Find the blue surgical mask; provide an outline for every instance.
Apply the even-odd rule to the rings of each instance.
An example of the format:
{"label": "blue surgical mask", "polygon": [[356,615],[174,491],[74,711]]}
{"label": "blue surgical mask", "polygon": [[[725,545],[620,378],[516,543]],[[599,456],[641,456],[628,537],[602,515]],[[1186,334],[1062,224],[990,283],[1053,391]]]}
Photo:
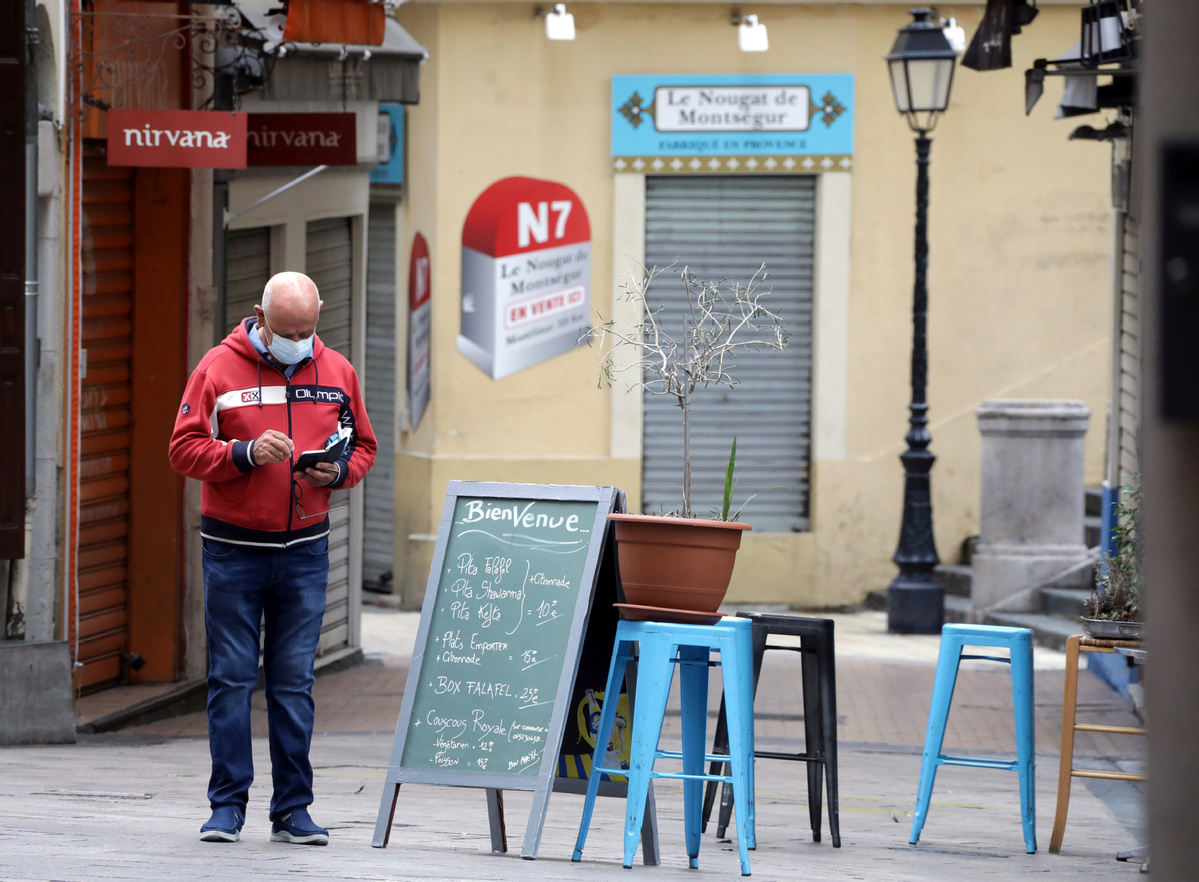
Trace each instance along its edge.
{"label": "blue surgical mask", "polygon": [[[310,336],[299,341],[290,340],[272,332],[272,341],[268,348],[271,354],[281,363],[287,365],[293,365],[313,356],[313,347],[314,335]],[[269,331],[269,325],[264,320],[264,324]]]}

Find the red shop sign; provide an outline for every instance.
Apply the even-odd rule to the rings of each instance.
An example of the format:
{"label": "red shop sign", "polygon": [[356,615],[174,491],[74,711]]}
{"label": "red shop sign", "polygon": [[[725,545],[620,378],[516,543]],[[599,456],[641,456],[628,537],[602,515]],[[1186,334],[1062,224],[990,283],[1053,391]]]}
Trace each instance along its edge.
{"label": "red shop sign", "polygon": [[524,177],[509,177],[492,184],[477,199],[468,213],[462,235],[463,246],[494,258],[590,242],[589,219],[580,199],[571,189],[561,183]]}
{"label": "red shop sign", "polygon": [[113,166],[125,166],[239,169],[247,167],[247,114],[215,111],[150,110],[113,110],[109,111],[108,121],[107,162]]}
{"label": "red shop sign", "polygon": [[319,165],[352,166],[357,164],[356,133],[356,115],[351,113],[248,113],[247,148],[247,163],[251,166],[286,166]]}

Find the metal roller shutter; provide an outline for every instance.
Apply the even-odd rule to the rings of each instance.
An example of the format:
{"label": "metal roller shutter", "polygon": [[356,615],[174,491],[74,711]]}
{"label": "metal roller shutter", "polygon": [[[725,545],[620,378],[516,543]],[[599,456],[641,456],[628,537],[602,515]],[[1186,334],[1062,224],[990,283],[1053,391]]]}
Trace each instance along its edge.
{"label": "metal roller shutter", "polygon": [[229,333],[242,320],[254,314],[253,307],[260,304],[265,286],[270,277],[270,227],[259,227],[228,232],[226,239],[225,332]]}
{"label": "metal roller shutter", "polygon": [[[316,284],[323,302],[318,333],[324,344],[350,359],[353,274],[353,248],[352,221],[348,217],[308,222],[306,246],[306,273]],[[330,566],[326,609],[318,652],[322,654],[348,644],[350,533],[349,490],[336,490],[330,498],[330,524],[329,554]]]}
{"label": "metal roller shutter", "polygon": [[307,223],[307,274],[317,284],[323,304],[320,317],[319,332],[322,341],[349,359],[351,342],[352,278],[352,227],[350,218],[336,218]]}
{"label": "metal roller shutter", "polygon": [[[772,309],[782,315],[792,336],[787,350],[742,353],[732,371],[740,382],[737,388],[715,387],[696,390],[692,407],[692,510],[701,517],[721,507],[724,473],[733,437],[738,438],[736,505],[748,496],[778,486],[790,491],[760,494],[745,510],[741,519],[764,531],[799,531],[809,529],[809,480],[811,409],[813,252],[815,215],[815,178],[811,176],[670,177],[646,178],[646,267],[677,267],[654,280],[649,293],[651,307],[662,306],[664,322],[674,335],[683,333],[686,300],[678,277],[684,265],[701,278],[743,284],[765,263]],[[677,511],[680,504],[682,425],[674,399],[644,394],[643,483],[642,512]]]}
{"label": "metal roller shutter", "polygon": [[83,245],[82,346],[86,359],[80,400],[80,434],[78,584],[79,645],[77,661],[82,664],[81,684],[85,689],[108,684],[121,678],[121,661],[128,639],[128,561],[131,364],[133,313],[133,194],[134,172],[132,168],[108,167],[104,155],[90,152],[84,157],[83,208]]}
{"label": "metal roller shutter", "polygon": [[366,370],[362,379],[366,405],[378,442],[375,464],[364,484],[365,510],[363,564],[363,581],[365,585],[384,587],[390,582],[393,569],[394,525],[394,468],[396,384],[396,211],[394,203],[371,203],[368,224]]}
{"label": "metal roller shutter", "polygon": [[1141,361],[1139,326],[1139,222],[1128,213],[1120,213],[1117,218],[1122,227],[1121,247],[1119,256],[1119,291],[1117,323],[1117,386],[1115,393],[1116,435],[1116,457],[1117,473],[1112,476],[1118,484],[1127,482],[1140,473],[1139,450]]}

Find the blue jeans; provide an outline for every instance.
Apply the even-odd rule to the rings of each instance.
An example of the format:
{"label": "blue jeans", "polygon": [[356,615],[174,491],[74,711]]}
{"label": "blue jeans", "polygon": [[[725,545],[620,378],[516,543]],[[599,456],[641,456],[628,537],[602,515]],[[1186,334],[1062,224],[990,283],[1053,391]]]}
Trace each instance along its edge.
{"label": "blue jeans", "polygon": [[328,575],[328,537],[283,550],[257,549],[202,539],[209,672],[207,709],[212,770],[208,793],[211,807],[234,806],[245,811],[253,773],[251,726],[251,695],[258,677],[260,623],[265,616],[265,634],[262,649],[265,678],[273,790],[269,816],[274,820],[311,804],[313,775],[309,756],[314,720],[313,684],[315,658],[325,606]]}

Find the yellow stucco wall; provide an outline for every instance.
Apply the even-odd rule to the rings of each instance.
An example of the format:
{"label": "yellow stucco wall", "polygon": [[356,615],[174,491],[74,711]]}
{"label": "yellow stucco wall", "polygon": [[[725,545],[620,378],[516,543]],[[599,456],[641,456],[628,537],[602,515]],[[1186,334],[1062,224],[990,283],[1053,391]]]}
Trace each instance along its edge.
{"label": "yellow stucco wall", "polygon": [[[416,2],[403,5],[397,18],[431,53],[422,71],[422,102],[408,111],[404,262],[413,233],[422,231],[431,246],[433,287],[432,400],[418,431],[402,434],[397,455],[397,568],[407,604],[420,603],[448,479],[609,484],[625,489],[635,510],[640,490],[640,461],[610,456],[611,394],[598,387],[597,353],[580,349],[494,382],[457,352],[461,226],[473,201],[490,183],[513,174],[563,181],[581,196],[592,222],[592,304],[610,315],[613,292],[614,177],[609,157],[610,77],[635,73],[854,73],[856,122],[851,214],[845,451],[812,463],[812,533],[746,536],[729,599],[809,606],[847,605],[891,581],[902,498],[901,453],[907,417],[915,170],[912,135],[894,108],[883,58],[908,15],[894,4],[767,5],[758,10],[771,35],[769,53],[739,53],[726,4],[570,4],[578,32],[575,42],[549,42],[529,3]],[[1101,480],[1109,359],[1111,218],[1107,145],[1065,140],[1077,120],[1052,120],[1061,87],[1052,82],[1031,117],[1023,113],[1023,71],[1035,58],[1062,54],[1078,36],[1078,7],[1043,5],[1037,21],[1013,41],[1013,68],[984,74],[958,67],[950,106],[933,135],[931,172],[929,350],[934,512],[941,558],[954,562],[961,539],[977,531],[980,446],[974,411],[984,398],[1078,398],[1093,411],[1087,446],[1087,483]],[[984,6],[977,4],[939,8],[973,34]]]}

